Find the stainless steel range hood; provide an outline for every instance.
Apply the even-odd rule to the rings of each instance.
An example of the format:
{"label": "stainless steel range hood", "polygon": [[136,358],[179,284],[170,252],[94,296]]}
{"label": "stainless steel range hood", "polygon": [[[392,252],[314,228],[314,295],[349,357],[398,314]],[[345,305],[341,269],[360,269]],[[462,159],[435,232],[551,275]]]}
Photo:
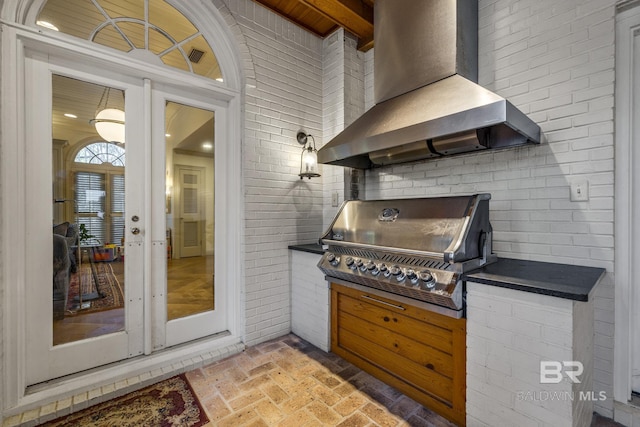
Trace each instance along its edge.
{"label": "stainless steel range hood", "polygon": [[318,151],[318,162],[323,163],[365,169],[375,166],[412,161],[471,151],[541,142],[540,127],[505,99],[477,84],[478,38],[478,0],[375,0],[374,106]]}

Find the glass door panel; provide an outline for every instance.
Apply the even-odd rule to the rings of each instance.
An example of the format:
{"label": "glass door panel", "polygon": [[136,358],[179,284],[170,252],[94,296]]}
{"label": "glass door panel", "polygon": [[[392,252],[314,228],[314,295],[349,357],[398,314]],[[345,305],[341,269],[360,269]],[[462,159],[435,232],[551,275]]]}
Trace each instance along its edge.
{"label": "glass door panel", "polygon": [[105,141],[97,132],[90,119],[82,119],[94,115],[93,103],[99,104],[98,97],[109,93],[111,103],[108,107],[124,110],[124,91],[55,74],[52,77],[52,106],[54,201],[53,235],[54,243],[53,265],[54,273],[53,317],[53,346],[125,330],[125,282],[123,236],[123,220],[125,193],[125,151],[123,142]]}
{"label": "glass door panel", "polygon": [[166,223],[167,231],[167,320],[172,320],[214,310],[215,306],[214,289],[214,217],[215,213],[214,180],[214,112],[173,102],[168,102],[165,111],[166,161],[167,179],[166,185],[167,203]]}

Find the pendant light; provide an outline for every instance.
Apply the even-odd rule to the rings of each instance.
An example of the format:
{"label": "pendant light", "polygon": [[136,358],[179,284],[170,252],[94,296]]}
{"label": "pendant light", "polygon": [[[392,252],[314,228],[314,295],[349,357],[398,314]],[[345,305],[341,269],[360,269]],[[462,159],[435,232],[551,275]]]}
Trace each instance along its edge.
{"label": "pendant light", "polygon": [[[309,179],[312,177],[318,177],[322,176],[318,172],[317,150],[315,146],[315,140],[313,136],[301,131],[297,133],[297,140],[303,147],[301,155],[301,163],[299,176],[302,180],[305,176]],[[313,146],[309,140],[309,137],[313,142]]]}
{"label": "pendant light", "polygon": [[89,121],[95,126],[97,132],[105,141],[120,144],[125,144],[125,114],[122,110],[108,106],[111,87],[106,87],[98,104],[97,111],[94,119]]}

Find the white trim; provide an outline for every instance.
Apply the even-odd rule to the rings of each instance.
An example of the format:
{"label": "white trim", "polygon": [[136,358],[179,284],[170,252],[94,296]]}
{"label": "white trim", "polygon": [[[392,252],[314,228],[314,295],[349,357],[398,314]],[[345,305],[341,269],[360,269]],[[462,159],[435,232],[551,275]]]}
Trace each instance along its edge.
{"label": "white trim", "polygon": [[16,40],[14,29],[4,28],[2,32],[2,62],[1,101],[0,116],[2,127],[0,150],[1,203],[0,210],[1,214],[0,225],[2,234],[0,255],[2,271],[1,281],[3,301],[2,338],[3,350],[2,371],[0,376],[3,380],[2,405],[6,408],[16,405],[21,394],[17,390],[24,390],[25,384],[24,370],[25,360],[25,321],[26,315],[14,301],[24,301],[25,295],[24,287],[7,285],[13,283],[24,283],[26,266],[25,243],[21,232],[24,228],[25,208],[25,190],[24,169],[25,157],[24,152],[18,144],[9,144],[5,141],[24,141],[24,117],[17,112],[24,110],[24,96],[20,96],[18,88],[24,86],[24,52],[20,42]]}
{"label": "white trim", "polygon": [[631,393],[632,353],[634,334],[639,340],[637,328],[632,325],[634,296],[633,285],[637,285],[637,277],[634,273],[634,257],[640,249],[640,243],[631,236],[638,232],[633,218],[638,218],[640,214],[637,210],[638,202],[634,200],[634,194],[640,190],[634,187],[634,173],[634,160],[640,160],[638,151],[633,150],[633,134],[638,131],[633,128],[634,122],[633,117],[639,115],[633,109],[634,93],[633,89],[638,83],[635,78],[639,70],[634,70],[634,34],[640,26],[640,7],[619,9],[616,18],[616,54],[615,123],[615,270],[615,323],[614,346],[614,399],[619,402],[628,403]]}
{"label": "white trim", "polygon": [[148,355],[152,354],[152,334],[153,324],[151,307],[153,303],[152,292],[152,273],[151,268],[153,259],[152,230],[153,222],[152,203],[153,185],[152,172],[153,168],[152,159],[152,115],[151,100],[152,96],[151,81],[147,78],[143,78],[143,103],[144,109],[143,113],[144,133],[144,168],[145,172],[144,195],[144,211],[148,217],[143,222],[146,226],[146,230],[141,231],[144,235],[144,257],[143,304],[144,310],[143,321],[143,354]]}

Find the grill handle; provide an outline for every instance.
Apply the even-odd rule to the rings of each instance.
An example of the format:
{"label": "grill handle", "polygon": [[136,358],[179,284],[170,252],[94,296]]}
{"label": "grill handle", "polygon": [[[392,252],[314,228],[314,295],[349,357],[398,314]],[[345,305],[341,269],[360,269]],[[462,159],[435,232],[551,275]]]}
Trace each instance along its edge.
{"label": "grill handle", "polygon": [[397,309],[404,311],[406,308],[400,305],[398,305],[390,303],[371,297],[367,295],[360,296],[364,299],[370,300],[384,305],[390,306]]}

